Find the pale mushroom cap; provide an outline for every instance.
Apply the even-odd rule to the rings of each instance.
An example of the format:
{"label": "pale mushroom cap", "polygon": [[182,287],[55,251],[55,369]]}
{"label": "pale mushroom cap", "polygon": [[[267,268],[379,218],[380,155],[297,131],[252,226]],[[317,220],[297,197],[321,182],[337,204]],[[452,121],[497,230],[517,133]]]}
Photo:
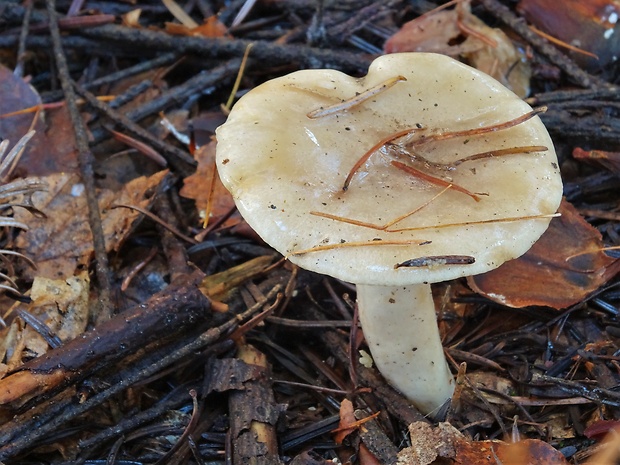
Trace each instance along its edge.
{"label": "pale mushroom cap", "polygon": [[[380,140],[400,130],[417,127],[455,131],[491,125],[511,120],[532,110],[529,106],[491,77],[447,57],[435,54],[405,53],[382,56],[373,62],[365,78],[358,79],[333,70],[304,70],[266,82],[242,97],[233,109],[226,123],[217,130],[217,160],[220,177],[232,194],[243,217],[262,238],[300,267],[354,283],[386,285],[406,285],[419,282],[436,282],[485,272],[525,253],[547,228],[550,218],[438,228],[434,226],[556,213],[563,189],[555,153],[549,136],[538,116],[510,129],[476,136],[428,143],[416,148],[416,153],[434,162],[449,163],[472,154],[519,146],[546,146],[550,150],[465,162],[452,171],[426,170],[435,177],[447,176],[456,184],[481,195],[479,203],[460,191],[448,190],[418,212],[391,228],[428,227],[424,230],[389,232],[317,216],[309,212],[321,212],[380,226],[425,204],[443,189],[416,178],[389,164],[393,158],[410,165],[409,157],[389,155],[386,149],[374,154],[354,177],[347,192],[342,191],[344,180],[356,161]],[[398,75],[407,79],[352,108],[313,120],[308,113],[340,102]],[[416,258],[454,255],[475,257],[473,264],[398,268],[394,265]],[[328,244],[344,244],[335,248],[298,255],[290,253]],[[377,245],[382,241],[401,241],[402,245]],[[345,247],[347,243],[372,243],[368,246]],[[406,240],[424,245],[405,245]]]}

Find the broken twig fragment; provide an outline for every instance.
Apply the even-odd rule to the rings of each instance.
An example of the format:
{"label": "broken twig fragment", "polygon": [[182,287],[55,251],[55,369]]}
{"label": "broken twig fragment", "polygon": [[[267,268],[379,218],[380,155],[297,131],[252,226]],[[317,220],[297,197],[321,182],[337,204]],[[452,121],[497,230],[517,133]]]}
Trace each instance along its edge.
{"label": "broken twig fragment", "polygon": [[396,269],[404,267],[431,267],[447,265],[467,265],[475,263],[475,257],[460,255],[445,255],[443,256],[433,256],[414,258],[395,265],[394,268]]}

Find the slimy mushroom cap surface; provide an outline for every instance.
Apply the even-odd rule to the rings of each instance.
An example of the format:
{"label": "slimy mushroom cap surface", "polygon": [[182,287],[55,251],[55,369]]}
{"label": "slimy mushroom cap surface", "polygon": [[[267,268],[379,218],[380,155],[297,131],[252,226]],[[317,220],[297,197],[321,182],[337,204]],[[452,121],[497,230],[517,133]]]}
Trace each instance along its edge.
{"label": "slimy mushroom cap surface", "polygon": [[[512,120],[531,111],[529,106],[491,77],[447,57],[435,54],[404,53],[382,56],[373,62],[365,78],[355,78],[334,70],[303,70],[266,82],[242,97],[232,110],[226,123],[217,130],[217,164],[223,184],[230,190],[243,217],[264,240],[301,267],[354,283],[396,286],[422,282],[436,282],[485,272],[525,253],[546,229],[551,218],[532,218],[555,213],[561,200],[562,186],[555,152],[549,135],[538,116],[511,128],[488,133],[412,144],[422,136],[484,127]],[[309,118],[308,113],[353,99],[356,95],[398,76],[406,79],[358,104],[318,118]],[[392,134],[411,128],[411,134],[384,145],[354,174],[348,190],[343,191],[343,183],[352,167],[371,147]],[[548,150],[485,158],[453,166],[455,161],[475,154],[523,146],[546,146]],[[443,188],[395,167],[394,160],[476,194],[478,200],[453,188]],[[430,258],[424,265],[394,267],[411,259]],[[470,257],[474,263],[448,264],[454,256]],[[385,225],[418,208],[417,212],[385,229]],[[296,251],[314,250],[297,256]]]}

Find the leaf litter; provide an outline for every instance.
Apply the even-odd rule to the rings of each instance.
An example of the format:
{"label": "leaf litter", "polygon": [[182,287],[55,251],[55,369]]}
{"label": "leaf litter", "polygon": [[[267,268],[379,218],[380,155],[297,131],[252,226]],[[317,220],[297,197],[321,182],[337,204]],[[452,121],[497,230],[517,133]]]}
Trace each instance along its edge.
{"label": "leaf litter", "polygon": [[[347,354],[348,332],[355,309],[351,286],[271,262],[270,252],[263,244],[236,233],[230,197],[218,187],[211,159],[214,145],[198,148],[198,172],[184,179],[183,195],[194,203],[170,195],[174,214],[166,217],[190,236],[202,233],[209,252],[190,257],[213,284],[229,310],[218,318],[243,322],[248,308],[267,312],[246,336],[266,353],[274,373],[268,380],[257,367],[253,372],[287,407],[279,419],[277,438],[281,446],[281,460],[294,464],[346,462],[357,457],[360,463],[396,463],[396,453],[382,453],[371,444],[380,437],[400,450],[399,463],[488,463],[493,464],[558,463],[613,463],[613,446],[606,448],[591,438],[613,437],[620,406],[614,390],[619,383],[617,257],[610,248],[618,244],[617,218],[616,99],[600,89],[574,90],[575,84],[590,79],[546,49],[515,40],[511,29],[489,19],[497,2],[483,0],[486,11],[460,3],[460,8],[421,16],[416,2],[397,13],[393,4],[327,5],[320,14],[307,6],[272,3],[254,9],[240,25],[226,29],[238,11],[223,6],[216,17],[204,3],[190,11],[200,28],[174,25],[170,14],[161,22],[153,19],[162,12],[142,3],[124,6],[113,15],[133,13],[132,28],[141,40],[151,33],[178,33],[177,44],[193,35],[221,37],[245,51],[245,39],[259,41],[243,79],[239,94],[267,78],[303,67],[326,64],[305,41],[327,44],[328,62],[350,72],[363,72],[367,45],[374,54],[385,46],[386,30],[399,35],[413,47],[423,44],[463,58],[511,83],[522,96],[532,89],[534,99],[552,99],[545,119],[562,151],[574,155],[565,165],[567,201],[545,244],[498,273],[500,278],[485,276],[436,286],[440,322],[447,351],[478,392],[466,384],[446,416],[451,423],[421,424],[398,394],[390,391],[371,369],[356,365],[356,353]],[[34,124],[35,134],[14,176],[48,184],[48,191],[33,196],[33,205],[48,217],[36,217],[16,206],[10,217],[27,225],[30,231],[2,236],[3,247],[18,250],[35,262],[39,270],[19,269],[16,283],[22,291],[30,288],[28,304],[1,295],[7,326],[2,333],[0,373],[6,374],[37,354],[57,352],[50,347],[93,330],[85,321],[97,283],[90,278],[93,252],[77,170],[76,146],[65,105],[46,106],[35,90],[52,88],[45,81],[16,78],[8,67],[1,67],[0,114],[23,113],[0,118],[0,137],[17,141]],[[36,432],[62,417],[54,405],[74,406],[131,378],[127,368],[142,360],[140,350],[108,366],[47,400],[31,400],[24,410],[1,406],[0,453],[3,463],[11,463],[17,446],[29,460],[86,459],[86,451],[101,450],[97,458],[108,459],[117,452],[122,459],[154,463],[171,451],[170,441],[185,438],[175,457],[229,460],[239,451],[256,455],[262,443],[226,444],[230,392],[247,389],[246,378],[221,380],[222,393],[201,394],[198,426],[184,413],[191,409],[187,386],[202,387],[205,366],[215,362],[232,344],[225,336],[232,326],[202,326],[194,319],[195,333],[189,328],[161,352],[151,344],[144,350],[162,359],[204,329],[223,335],[204,352],[194,349],[171,369],[113,394],[109,406],[95,406],[76,416],[82,426],[76,430],[68,419],[57,429],[67,440]],[[158,288],[166,286],[174,248],[158,241],[163,234],[135,210],[110,208],[116,204],[131,204],[160,212],[153,194],[169,177],[107,139],[95,113],[83,106],[91,133],[109,143],[99,164],[99,196],[108,253],[125,267],[138,269],[134,284],[142,293],[119,292],[119,310],[148,299]],[[134,84],[152,81],[149,86],[121,108],[127,114],[176,89],[187,77],[234,59],[228,50],[216,60],[190,54],[177,66],[120,79],[97,87],[97,95],[125,94]],[[333,436],[345,398],[347,391],[346,426],[357,420],[354,411],[377,414],[378,431],[361,424],[338,446]],[[225,101],[236,67],[182,110],[194,114],[203,102],[211,109]],[[103,57],[90,60],[76,53],[73,57],[88,81],[90,72],[101,76],[138,61],[124,54],[111,66]],[[279,61],[279,52],[264,55],[272,44],[283,46],[293,43],[305,52]],[[119,53],[105,28],[89,37],[111,54]],[[151,416],[143,426],[164,431],[160,436],[126,425],[138,412]],[[572,91],[569,110],[552,102],[562,96],[552,91]],[[118,424],[123,434],[138,433],[112,446]],[[144,46],[145,53],[160,54],[162,42]],[[211,230],[201,230],[200,212],[210,218]],[[342,60],[356,49],[356,69]],[[35,429],[29,421],[31,407],[40,420]],[[252,67],[253,56],[260,56],[261,70]],[[600,78],[614,81],[607,66]],[[518,438],[506,438],[510,423]],[[137,267],[139,260],[150,260],[153,266]],[[154,115],[140,124],[150,126],[158,117]],[[191,438],[177,433],[193,427]],[[418,27],[404,26],[413,15]],[[31,65],[28,69],[37,79],[39,70]],[[408,424],[410,445],[403,443]],[[77,36],[67,30],[68,44]],[[64,398],[81,400],[62,404]]]}
{"label": "leaf litter", "polygon": [[[29,222],[29,231],[17,238],[16,247],[34,260],[37,264],[36,276],[54,279],[71,277],[80,268],[87,267],[92,255],[92,238],[88,225],[84,220],[87,208],[83,187],[78,176],[65,173],[60,173],[37,179],[43,181],[48,185],[48,189],[33,196],[33,201],[46,216],[45,218],[30,218],[27,213],[16,211],[15,217]],[[151,203],[157,186],[161,183],[167,172],[161,171],[149,177],[141,177],[129,182],[119,191],[103,190],[99,191],[99,206],[101,210],[107,251],[118,251],[136,219],[140,216],[140,212],[124,209],[113,209],[114,205],[123,204],[134,205],[145,208]]]}

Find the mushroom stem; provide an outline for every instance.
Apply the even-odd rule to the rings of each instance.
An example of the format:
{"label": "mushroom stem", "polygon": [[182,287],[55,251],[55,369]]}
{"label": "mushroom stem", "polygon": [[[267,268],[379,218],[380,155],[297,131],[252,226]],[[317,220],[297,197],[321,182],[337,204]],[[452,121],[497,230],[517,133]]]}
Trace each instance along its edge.
{"label": "mushroom stem", "polygon": [[386,380],[408,398],[422,413],[427,414],[434,411],[451,398],[454,388],[454,379],[447,366],[438,330],[433,299],[429,283],[404,286],[357,285],[357,297],[360,321],[375,364]]}

